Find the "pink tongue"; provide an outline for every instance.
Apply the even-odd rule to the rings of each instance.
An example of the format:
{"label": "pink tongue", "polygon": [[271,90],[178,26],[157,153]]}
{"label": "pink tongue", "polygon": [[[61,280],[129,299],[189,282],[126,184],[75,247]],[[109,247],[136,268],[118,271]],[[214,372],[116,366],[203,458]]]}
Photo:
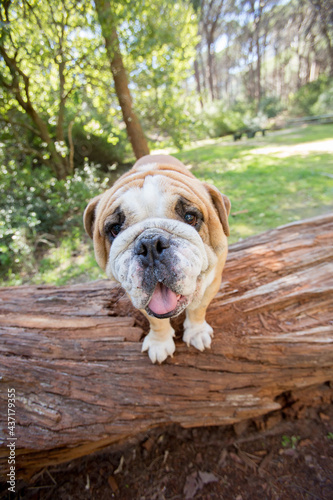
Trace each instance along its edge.
{"label": "pink tongue", "polygon": [[162,283],[158,282],[148,306],[153,313],[160,315],[166,314],[172,311],[176,308],[177,304],[177,295],[172,291],[164,285]]}

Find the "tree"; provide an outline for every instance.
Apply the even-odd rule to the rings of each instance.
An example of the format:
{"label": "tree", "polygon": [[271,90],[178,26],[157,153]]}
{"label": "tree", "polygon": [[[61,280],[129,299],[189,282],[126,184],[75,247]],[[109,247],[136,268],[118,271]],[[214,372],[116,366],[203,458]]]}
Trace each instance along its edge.
{"label": "tree", "polygon": [[197,101],[192,85],[193,73],[193,63],[195,55],[195,47],[198,41],[197,32],[197,19],[189,1],[159,0],[140,9],[140,3],[136,3],[136,7],[126,16],[127,20],[120,35],[130,57],[127,58],[133,92],[136,97],[136,108],[140,114],[142,124],[152,140],[167,140],[170,136],[175,146],[180,147],[190,139],[192,133],[195,134],[196,120],[195,110]]}
{"label": "tree", "polygon": [[133,109],[132,99],[130,91],[125,67],[123,62],[117,30],[117,19],[115,10],[116,2],[111,3],[109,0],[95,0],[95,4],[101,26],[106,48],[115,85],[115,89],[121,108],[128,135],[130,141],[135,155],[137,159],[145,155],[149,154],[149,150],[147,142],[139,120]]}
{"label": "tree", "polygon": [[266,99],[280,100],[286,105],[289,101],[289,96],[305,84],[316,79],[322,74],[330,75],[332,71],[333,51],[333,25],[330,0],[309,0],[305,3],[298,0],[238,0],[234,2],[218,0],[192,0],[200,18],[200,34],[203,41],[198,45],[195,72],[196,86],[202,99],[206,96],[202,89],[205,85],[210,91],[210,99],[223,99],[223,105],[232,106],[235,101],[245,101],[255,114],[263,108]]}
{"label": "tree", "polygon": [[244,26],[244,32],[248,47],[248,53],[249,77],[252,93],[251,97],[255,100],[256,106],[256,113],[258,113],[262,97],[264,93],[263,89],[262,74],[262,65],[268,38],[272,23],[271,19],[274,18],[274,11],[277,3],[276,0],[245,0],[241,2],[243,14],[247,15],[247,22]]}
{"label": "tree", "polygon": [[[66,137],[66,129],[70,132],[69,123],[64,123],[69,98],[84,84],[82,74],[77,74],[78,68],[86,62],[87,52],[82,42],[86,36],[82,34],[81,43],[74,36],[86,23],[84,2],[73,2],[69,0],[55,0],[51,2],[41,3],[35,0],[29,2],[22,0],[15,3],[8,1],[3,3],[0,9],[0,20],[3,26],[0,39],[0,61],[2,73],[0,81],[4,99],[4,108],[0,119],[9,125],[11,133],[15,135],[24,153],[31,154],[42,162],[50,165],[58,179],[64,178],[73,171],[73,164],[70,160],[71,156],[65,141]],[[20,129],[28,129],[33,135],[32,144],[20,137]]]}
{"label": "tree", "polygon": [[147,136],[152,141],[163,141],[171,138],[174,144],[179,147],[190,138],[190,131],[196,122],[192,112],[196,104],[194,93],[191,89],[191,80],[193,73],[192,65],[195,53],[195,46],[198,41],[197,34],[197,20],[190,3],[186,0],[157,0],[152,3],[130,1],[117,4],[117,32],[127,72],[136,113]]}
{"label": "tree", "polygon": [[223,13],[222,10],[226,0],[202,0],[200,3],[200,21],[202,32],[206,43],[208,70],[208,79],[210,94],[212,100],[216,100],[216,92],[214,80],[214,56],[215,54],[214,45],[218,35]]}
{"label": "tree", "polygon": [[333,77],[333,6],[331,0],[309,0],[314,9],[316,13],[321,33],[327,45],[327,50],[329,58],[330,66],[330,76]]}

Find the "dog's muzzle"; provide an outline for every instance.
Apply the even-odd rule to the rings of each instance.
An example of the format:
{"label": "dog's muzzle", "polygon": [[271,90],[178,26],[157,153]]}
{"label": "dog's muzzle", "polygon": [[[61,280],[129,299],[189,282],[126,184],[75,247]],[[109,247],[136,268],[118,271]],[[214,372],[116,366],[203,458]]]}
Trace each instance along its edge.
{"label": "dog's muzzle", "polygon": [[142,289],[151,297],[145,309],[148,314],[160,318],[172,317],[178,314],[188,302],[182,294],[177,292],[179,276],[174,267],[177,263],[177,256],[173,245],[171,241],[171,236],[167,233],[154,230],[154,232],[147,231],[140,237],[137,240],[134,247],[134,253],[142,270]]}
{"label": "dog's muzzle", "polygon": [[144,309],[150,314],[157,317],[169,317],[177,315],[192,299],[197,287],[197,278],[208,268],[208,258],[201,238],[195,229],[182,222],[176,220],[152,218],[131,226],[117,236],[112,244],[106,270],[109,277],[117,280],[130,296],[134,306],[140,309]]}

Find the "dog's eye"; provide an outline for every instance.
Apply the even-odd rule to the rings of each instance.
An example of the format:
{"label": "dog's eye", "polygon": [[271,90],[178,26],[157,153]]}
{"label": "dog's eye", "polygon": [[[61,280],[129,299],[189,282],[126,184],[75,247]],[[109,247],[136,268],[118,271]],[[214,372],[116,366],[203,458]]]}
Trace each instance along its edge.
{"label": "dog's eye", "polygon": [[190,212],[187,212],[184,217],[185,222],[188,224],[193,226],[196,225],[197,221],[197,216],[194,214]]}
{"label": "dog's eye", "polygon": [[126,218],[123,212],[119,206],[111,215],[110,213],[110,218],[105,221],[104,230],[104,234],[109,240],[111,244],[118,234],[123,230]]}
{"label": "dog's eye", "polygon": [[114,238],[120,233],[122,225],[118,223],[117,224],[113,224],[109,229],[109,232]]}

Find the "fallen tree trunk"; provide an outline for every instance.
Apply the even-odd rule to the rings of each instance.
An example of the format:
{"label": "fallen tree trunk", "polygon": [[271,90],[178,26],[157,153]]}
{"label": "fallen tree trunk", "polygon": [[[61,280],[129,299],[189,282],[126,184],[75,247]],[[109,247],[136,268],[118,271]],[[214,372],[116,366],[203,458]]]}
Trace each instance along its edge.
{"label": "fallen tree trunk", "polygon": [[[201,353],[184,345],[179,338],[175,356],[160,366],[152,365],[146,354],[141,354],[141,339],[147,327],[146,319],[131,306],[122,289],[107,281],[61,287],[31,286],[4,288],[0,290],[0,384],[2,441],[0,451],[1,472],[6,475],[8,467],[8,454],[7,390],[15,388],[16,474],[26,476],[45,466],[75,458],[136,435],[153,427],[174,423],[187,427],[228,424],[259,416],[280,408],[280,396],[287,391],[313,387],[333,379],[333,262],[333,214],[282,227],[233,245],[230,250],[221,288],[208,310],[208,322],[213,326],[215,334],[211,350]],[[180,335],[181,322],[178,318],[176,328]]]}

